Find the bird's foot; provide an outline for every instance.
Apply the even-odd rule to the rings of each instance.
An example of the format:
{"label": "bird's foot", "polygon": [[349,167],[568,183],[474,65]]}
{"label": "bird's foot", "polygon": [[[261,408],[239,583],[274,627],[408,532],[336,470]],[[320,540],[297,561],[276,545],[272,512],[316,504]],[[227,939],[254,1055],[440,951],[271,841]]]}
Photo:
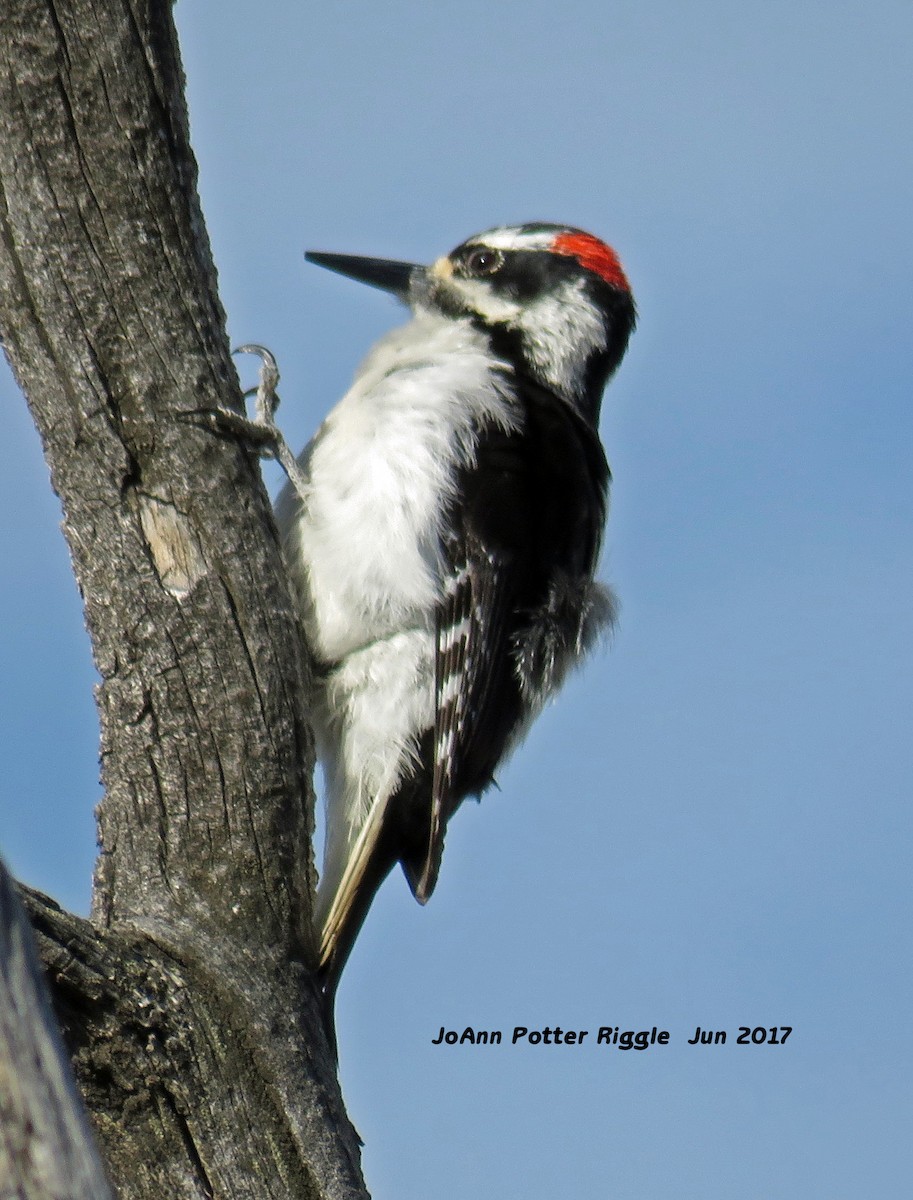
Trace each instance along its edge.
{"label": "bird's foot", "polygon": [[220,406],[203,414],[216,430],[233,434],[243,440],[260,456],[274,459],[279,462],[299,496],[305,498],[306,480],[275,419],[280,400],[277,389],[280,376],[275,356],[266,348],[257,344],[246,344],[234,349],[233,354],[257,354],[261,360],[257,385],[244,392],[244,399],[255,396],[254,414],[252,418],[243,413]]}

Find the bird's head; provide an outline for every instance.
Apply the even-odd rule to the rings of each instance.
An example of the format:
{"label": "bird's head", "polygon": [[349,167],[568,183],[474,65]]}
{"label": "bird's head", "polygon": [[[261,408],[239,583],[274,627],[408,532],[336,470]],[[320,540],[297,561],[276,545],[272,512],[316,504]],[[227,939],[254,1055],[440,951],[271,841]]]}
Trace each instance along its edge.
{"label": "bird's head", "polygon": [[637,316],[629,282],[613,249],[593,235],[569,226],[537,223],[499,227],[474,236],[429,266],[313,251],[306,255],[309,261],[396,294],[415,309],[436,311],[449,318],[467,320],[490,336],[493,350],[520,374],[558,393],[591,421],[597,420],[603,387],[622,359]]}

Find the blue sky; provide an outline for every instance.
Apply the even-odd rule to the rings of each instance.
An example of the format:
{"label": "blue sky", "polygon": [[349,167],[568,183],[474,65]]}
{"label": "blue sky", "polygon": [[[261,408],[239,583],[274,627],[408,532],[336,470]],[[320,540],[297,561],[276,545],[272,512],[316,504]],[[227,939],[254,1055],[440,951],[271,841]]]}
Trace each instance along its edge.
{"label": "blue sky", "polygon": [[[402,317],[388,298],[303,264],[306,247],[429,261],[481,228],[543,218],[584,226],[616,246],[639,300],[641,324],[605,404],[602,432],[616,480],[602,569],[623,602],[615,643],[567,687],[479,807],[469,803],[452,822],[439,890],[424,911],[393,876],[376,903],[339,990],[341,1078],[375,1197],[612,1195],[631,1200],[757,1200],[899,1194],[911,1178],[911,711],[913,196],[913,9],[904,2],[631,3],[296,4],[178,3],[203,199],[233,339],[271,346],[283,371],[281,420],[293,445],[304,444],[372,341]],[[89,650],[37,438],[4,373],[0,625],[3,780],[0,845],[18,875],[84,912],[94,852],[97,740]],[[438,1029],[560,1026],[593,1031],[582,1047],[433,1047]],[[669,1029],[670,1045],[630,1054],[592,1044],[600,1025]],[[735,1046],[738,1026],[793,1026],[785,1046]],[[726,1046],[688,1047],[695,1026],[729,1031]]]}

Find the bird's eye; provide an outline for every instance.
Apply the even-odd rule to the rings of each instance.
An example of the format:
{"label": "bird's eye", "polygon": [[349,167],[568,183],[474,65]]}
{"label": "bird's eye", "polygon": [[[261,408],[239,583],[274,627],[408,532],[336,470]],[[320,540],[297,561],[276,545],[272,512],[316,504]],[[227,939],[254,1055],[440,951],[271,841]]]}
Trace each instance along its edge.
{"label": "bird's eye", "polygon": [[503,256],[499,250],[488,248],[479,248],[470,251],[465,260],[465,267],[468,274],[480,276],[493,274],[499,269],[503,261]]}

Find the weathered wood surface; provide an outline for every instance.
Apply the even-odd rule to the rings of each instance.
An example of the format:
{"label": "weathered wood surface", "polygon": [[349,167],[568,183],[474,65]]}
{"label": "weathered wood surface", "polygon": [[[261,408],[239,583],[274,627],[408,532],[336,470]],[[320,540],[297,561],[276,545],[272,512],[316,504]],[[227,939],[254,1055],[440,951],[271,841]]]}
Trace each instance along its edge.
{"label": "weathered wood surface", "polygon": [[311,979],[312,809],[306,667],[293,605],[255,453],[234,435],[214,433],[207,412],[241,405],[196,186],[171,8],[162,0],[5,0],[0,15],[0,336],[41,433],[86,614],[97,669],[104,796],[99,813],[100,846],[91,923],[64,913],[34,893],[27,899],[77,1077],[115,1187],[123,1197],[364,1197],[357,1138],[345,1115]]}

